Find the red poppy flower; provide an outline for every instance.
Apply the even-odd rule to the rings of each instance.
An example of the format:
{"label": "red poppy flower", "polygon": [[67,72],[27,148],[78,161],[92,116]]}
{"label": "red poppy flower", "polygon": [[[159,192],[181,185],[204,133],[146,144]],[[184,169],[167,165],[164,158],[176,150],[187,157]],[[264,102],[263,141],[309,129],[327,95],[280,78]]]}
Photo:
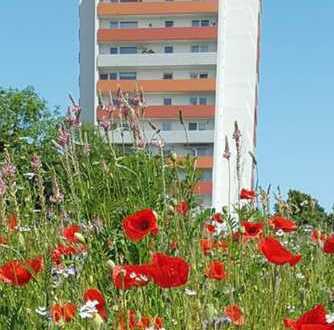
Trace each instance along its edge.
{"label": "red poppy flower", "polygon": [[93,288],[91,288],[86,290],[83,297],[85,302],[90,301],[96,301],[99,303],[95,306],[100,316],[106,321],[108,318],[108,313],[106,309],[106,303],[105,299],[103,295],[100,290]]}
{"label": "red poppy flower", "polygon": [[237,326],[241,326],[244,325],[245,321],[244,315],[243,314],[239,306],[234,304],[230,305],[228,305],[224,310],[224,314],[230,319],[233,324]]}
{"label": "red poppy flower", "polygon": [[324,252],[328,254],[334,254],[334,234],[331,235],[331,236],[327,238],[324,242],[323,249]]}
{"label": "red poppy flower", "polygon": [[183,201],[179,202],[176,206],[176,211],[180,214],[184,216],[188,213],[189,209],[189,206],[187,202],[186,201]]}
{"label": "red poppy flower", "polygon": [[126,330],[131,329],[131,330],[136,328],[137,320],[137,316],[135,311],[133,310],[128,310],[127,317],[122,313],[118,314],[118,330]]}
{"label": "red poppy flower", "polygon": [[265,226],[261,223],[254,223],[246,221],[242,222],[241,223],[241,224],[244,229],[243,237],[247,239],[255,238],[259,238],[263,232],[263,226]]}
{"label": "red poppy flower", "polygon": [[7,239],[4,237],[0,235],[0,245],[7,245]]}
{"label": "red poppy flower", "polygon": [[151,321],[150,317],[148,316],[142,316],[140,320],[137,323],[136,327],[139,329],[148,329],[150,327]]}
{"label": "red poppy flower", "polygon": [[269,219],[270,226],[271,225],[275,230],[281,230],[285,232],[291,232],[297,230],[297,225],[290,219],[277,215],[273,216]]}
{"label": "red poppy flower", "polygon": [[79,246],[73,245],[67,245],[59,244],[55,249],[52,254],[51,258],[54,264],[59,265],[61,264],[63,255],[64,256],[73,256],[81,253],[85,251],[86,251],[86,247],[83,245],[77,245]]}
{"label": "red poppy flower", "polygon": [[118,265],[113,268],[112,276],[113,282],[116,288],[125,290],[134,287],[141,287],[147,285],[151,278],[151,267],[148,265],[128,265],[120,266]]}
{"label": "red poppy flower", "polygon": [[75,236],[75,234],[80,232],[80,226],[78,225],[71,225],[63,229],[62,235],[64,238],[70,242],[75,243],[79,242],[79,241]]}
{"label": "red poppy flower", "polygon": [[225,267],[223,263],[219,261],[212,261],[208,266],[206,270],[205,274],[208,278],[218,280],[223,280],[225,279],[227,275],[225,271]]}
{"label": "red poppy flower", "polygon": [[58,304],[54,304],[51,308],[51,316],[54,323],[58,323],[62,320],[65,322],[69,322],[74,319],[77,311],[77,308],[75,304],[67,303],[63,305]]}
{"label": "red poppy flower", "polygon": [[210,251],[214,248],[214,241],[210,239],[201,239],[199,243],[200,243],[200,247],[202,251],[205,255],[208,255]]}
{"label": "red poppy flower", "polygon": [[156,235],[158,232],[157,217],[155,213],[152,209],[144,209],[133,214],[127,217],[123,221],[123,230],[128,239],[134,242],[137,242],[145,238],[149,234]]}
{"label": "red poppy flower", "polygon": [[311,234],[311,240],[316,242],[318,243],[322,241],[326,240],[327,236],[327,235],[323,233],[322,234],[320,230],[313,230]]}
{"label": "red poppy flower", "polygon": [[259,247],[264,256],[266,257],[268,261],[277,265],[282,265],[288,263],[292,266],[295,266],[301,259],[301,255],[294,255],[282,245],[279,241],[272,237],[269,237],[264,239],[260,242]]}
{"label": "red poppy flower", "polygon": [[18,223],[16,214],[10,214],[8,217],[7,222],[8,230],[11,231],[16,231]]}
{"label": "red poppy flower", "polygon": [[164,322],[162,318],[157,316],[158,317],[155,317],[154,321],[154,325],[156,329],[163,329],[164,325]]}
{"label": "red poppy flower", "polygon": [[43,267],[43,258],[41,256],[25,261],[20,261],[16,260],[10,261],[0,267],[0,281],[13,285],[18,286],[22,286],[28,283],[32,279],[34,275],[42,271]]}
{"label": "red poppy flower", "polygon": [[213,213],[212,220],[220,223],[224,222],[223,221],[223,217],[221,213],[215,213],[214,215]]}
{"label": "red poppy flower", "polygon": [[286,319],[284,322],[285,327],[290,329],[297,330],[334,330],[334,325],[327,324],[326,317],[327,313],[323,305],[317,305],[312,309],[304,314],[297,320]]}
{"label": "red poppy flower", "polygon": [[240,195],[240,199],[251,200],[255,199],[256,197],[256,192],[252,190],[242,189],[241,188]]}
{"label": "red poppy flower", "polygon": [[162,288],[166,288],[179,287],[183,285],[187,282],[190,269],[190,265],[183,259],[179,257],[168,256],[164,254],[160,253],[155,253],[152,258],[151,265],[150,263],[151,269],[150,271],[153,278],[155,284]]}

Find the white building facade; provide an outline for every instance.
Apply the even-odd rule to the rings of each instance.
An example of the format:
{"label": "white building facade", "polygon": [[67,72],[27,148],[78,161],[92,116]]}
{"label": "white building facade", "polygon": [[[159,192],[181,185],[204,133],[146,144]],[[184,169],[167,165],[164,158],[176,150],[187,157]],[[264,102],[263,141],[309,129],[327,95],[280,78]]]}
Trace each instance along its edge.
{"label": "white building facade", "polygon": [[[174,151],[180,156],[191,154],[198,157],[197,165],[202,171],[202,177],[197,189],[205,204],[211,204],[218,209],[227,204],[230,199],[235,200],[238,194],[237,187],[234,183],[235,171],[229,174],[226,159],[223,158],[225,134],[232,138],[235,120],[237,121],[242,135],[242,146],[246,154],[250,151],[255,154],[259,67],[261,0],[103,0],[81,0],[80,7],[80,101],[84,121],[96,124],[103,114],[99,109],[99,99],[107,103],[110,95],[119,88],[131,92],[138,86],[144,90],[147,107],[145,116],[161,129],[161,135],[168,149]],[[253,175],[252,157],[245,156],[242,163],[242,187],[251,188]],[[131,134],[124,134],[121,141],[115,138],[114,142],[131,143]],[[179,110],[182,110],[183,126],[179,119]],[[151,127],[143,124],[149,135]]]}

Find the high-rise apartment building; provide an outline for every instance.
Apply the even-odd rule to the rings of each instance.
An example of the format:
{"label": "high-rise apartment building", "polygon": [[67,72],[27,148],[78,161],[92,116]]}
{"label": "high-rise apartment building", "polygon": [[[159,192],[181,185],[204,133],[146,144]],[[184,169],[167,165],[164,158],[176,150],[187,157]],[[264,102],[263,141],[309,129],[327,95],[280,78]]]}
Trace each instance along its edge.
{"label": "high-rise apartment building", "polygon": [[[99,101],[108,104],[111,95],[120,86],[123,91],[132,91],[138,86],[144,90],[147,107],[143,123],[148,137],[152,128],[145,124],[145,119],[149,119],[161,129],[161,135],[168,149],[175,151],[180,156],[190,154],[198,157],[197,165],[202,171],[202,177],[197,189],[206,204],[210,203],[212,195],[213,167],[215,176],[214,195],[216,206],[222,202],[226,202],[226,198],[221,199],[222,180],[227,180],[222,158],[224,135],[232,135],[234,122],[237,121],[241,130],[245,149],[254,153],[257,108],[260,20],[261,0],[87,0],[81,0],[80,7],[80,103],[85,121],[96,124],[103,115],[99,106]],[[250,157],[243,165],[245,172],[242,183],[246,187],[251,186],[252,174],[252,165]],[[131,134],[125,132],[122,137],[115,135],[114,142],[131,143]],[[179,120],[179,110],[182,110],[183,124]],[[216,161],[214,166],[214,154]]]}

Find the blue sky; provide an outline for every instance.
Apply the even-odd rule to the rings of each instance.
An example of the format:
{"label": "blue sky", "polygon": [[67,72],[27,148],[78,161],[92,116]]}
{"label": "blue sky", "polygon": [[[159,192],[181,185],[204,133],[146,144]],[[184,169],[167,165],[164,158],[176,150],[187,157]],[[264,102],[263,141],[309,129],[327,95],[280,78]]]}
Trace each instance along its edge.
{"label": "blue sky", "polygon": [[[265,186],[271,183],[274,188],[279,185],[284,193],[291,187],[313,194],[327,209],[334,204],[334,150],[333,146],[334,106],[334,0],[328,0],[264,0],[262,47],[260,106],[257,155],[260,172],[260,182]],[[47,1],[37,0],[30,2],[19,0],[1,0],[0,5],[0,87],[24,87],[31,84],[46,99],[51,107],[58,105],[65,109],[67,104],[67,93],[78,96],[78,1],[68,0]]]}

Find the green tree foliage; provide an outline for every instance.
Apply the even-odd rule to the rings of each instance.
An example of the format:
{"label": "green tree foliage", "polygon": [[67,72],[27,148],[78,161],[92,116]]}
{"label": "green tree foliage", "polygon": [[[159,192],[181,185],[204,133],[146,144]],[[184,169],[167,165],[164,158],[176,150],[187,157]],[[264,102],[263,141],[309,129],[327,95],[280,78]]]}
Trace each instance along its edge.
{"label": "green tree foliage", "polygon": [[291,216],[301,224],[309,224],[317,226],[325,224],[333,225],[334,215],[326,212],[324,208],[320,205],[318,201],[310,195],[296,190],[289,190],[288,194],[287,203],[289,207],[289,212]]}
{"label": "green tree foliage", "polygon": [[0,87],[0,143],[2,148],[7,147],[17,150],[24,148],[28,145],[40,145],[47,140],[51,133],[55,128],[57,113],[49,110],[46,103],[36,92],[31,86],[21,90],[15,89],[6,89]]}

